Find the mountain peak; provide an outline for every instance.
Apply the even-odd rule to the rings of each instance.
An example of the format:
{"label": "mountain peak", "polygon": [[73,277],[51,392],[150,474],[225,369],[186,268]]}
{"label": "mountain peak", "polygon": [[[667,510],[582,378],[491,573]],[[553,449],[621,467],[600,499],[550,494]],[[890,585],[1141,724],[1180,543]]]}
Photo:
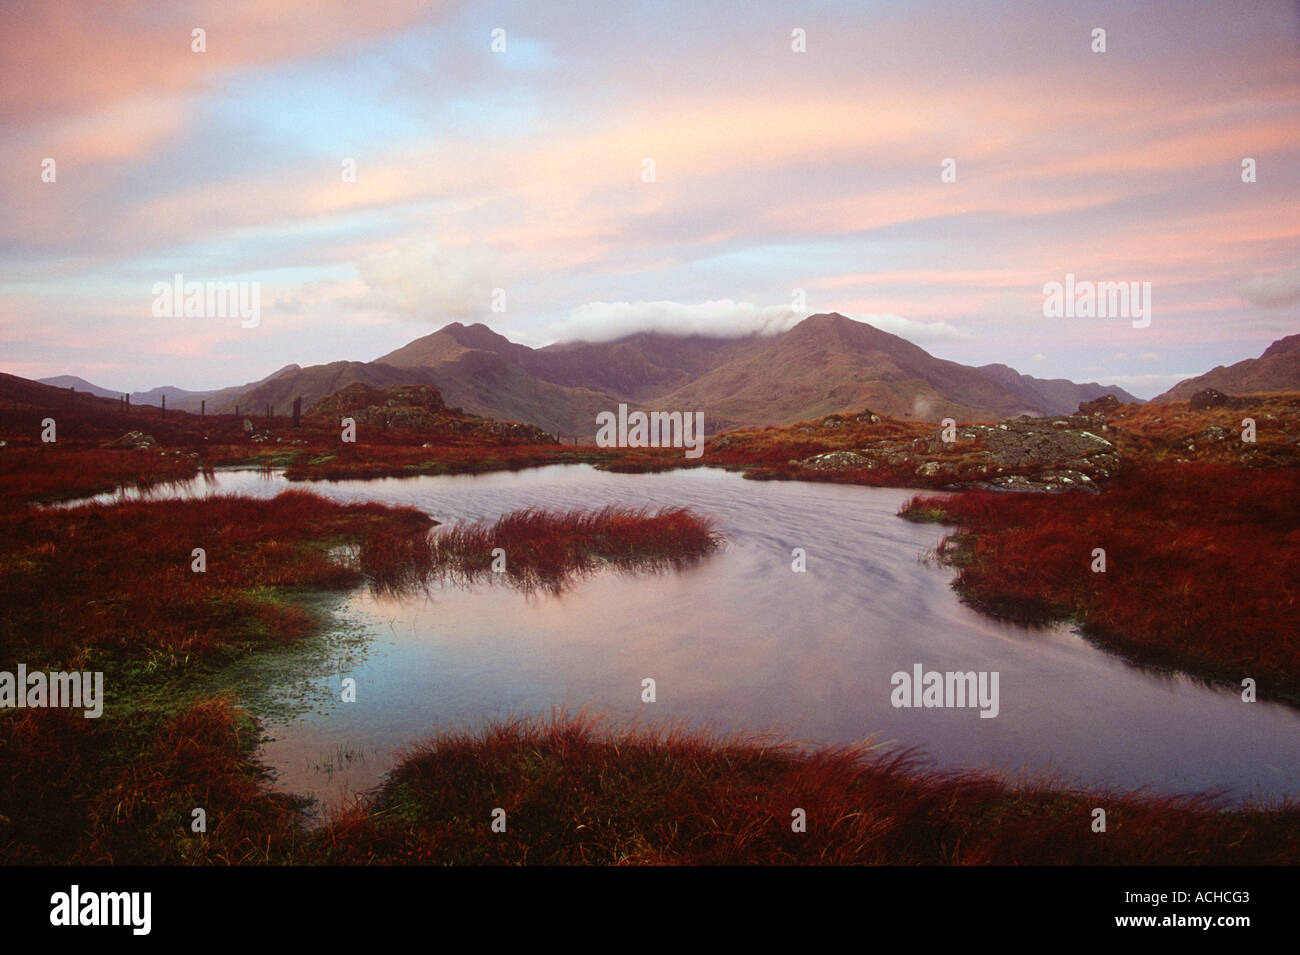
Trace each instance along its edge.
{"label": "mountain peak", "polygon": [[899,336],[862,321],[851,318],[837,312],[810,315],[784,335],[789,341],[803,343],[835,344],[858,350],[884,351],[914,358],[923,352],[919,347]]}
{"label": "mountain peak", "polygon": [[895,335],[867,322],[854,319],[837,312],[812,314],[792,328],[792,332],[801,329],[820,331],[834,330],[842,333],[846,332],[865,337],[874,337],[893,340],[902,340],[899,336]]}
{"label": "mountain peak", "polygon": [[841,334],[872,327],[856,321],[836,312],[815,314],[807,317],[798,323],[785,334],[800,338],[811,334],[824,335],[828,333]]}
{"label": "mountain peak", "polygon": [[1279,339],[1275,341],[1262,353],[1261,358],[1265,358],[1300,350],[1300,334],[1294,334]]}
{"label": "mountain peak", "polygon": [[838,312],[812,314],[797,324],[802,325],[807,324],[813,327],[824,326],[836,326],[863,325],[867,323],[855,321]]}
{"label": "mountain peak", "polygon": [[513,345],[508,339],[493,330],[485,324],[478,322],[467,326],[459,322],[453,322],[440,329],[437,334],[444,334],[452,338],[460,344],[469,348],[487,348],[491,349]]}
{"label": "mountain peak", "polygon": [[368,363],[342,362],[313,366],[222,394],[218,408],[238,402],[252,407],[281,406],[300,396],[308,405],[357,381],[372,388],[425,385],[437,387],[446,402],[478,415],[529,422],[553,433],[582,434],[600,412],[623,402],[651,407],[705,409],[714,428],[784,424],[869,407],[891,416],[938,420],[943,416],[987,418],[1025,413],[1064,414],[1106,392],[1133,401],[1119,389],[1026,377],[1004,364],[975,368],[932,356],[920,346],[892,332],[834,311],[811,314],[783,334],[719,337],[644,330],[611,342],[568,342],[538,349],[515,343],[483,323],[454,321]]}
{"label": "mountain peak", "polygon": [[296,363],[291,363],[286,365],[261,380],[264,382],[269,382],[286,375],[294,373],[302,370],[300,365]]}
{"label": "mountain peak", "polygon": [[1226,367],[1218,366],[1206,374],[1186,379],[1153,400],[1157,402],[1189,400],[1192,396],[1208,388],[1230,395],[1241,395],[1300,390],[1300,334],[1294,334],[1274,341],[1258,358],[1249,358]]}

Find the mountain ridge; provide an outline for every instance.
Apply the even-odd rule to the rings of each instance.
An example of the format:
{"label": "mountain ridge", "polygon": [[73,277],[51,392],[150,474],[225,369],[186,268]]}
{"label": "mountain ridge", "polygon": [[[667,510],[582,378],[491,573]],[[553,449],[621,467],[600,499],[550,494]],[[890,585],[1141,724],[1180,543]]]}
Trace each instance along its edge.
{"label": "mountain ridge", "polygon": [[1300,334],[1293,334],[1276,340],[1267,347],[1258,358],[1248,358],[1228,366],[1220,365],[1201,375],[1186,379],[1151,400],[1157,402],[1189,400],[1196,393],[1211,389],[1230,395],[1263,394],[1279,392],[1300,391]]}
{"label": "mountain ridge", "polygon": [[514,342],[481,323],[453,322],[369,361],[341,361],[309,366],[287,365],[255,383],[167,398],[170,407],[194,411],[204,399],[210,412],[289,410],[294,398],[302,397],[304,410],[346,386],[360,384],[379,389],[403,385],[436,386],[449,405],[477,415],[534,424],[552,433],[591,437],[597,412],[615,409],[620,402],[669,410],[704,410],[708,434],[741,426],[782,425],[866,407],[895,417],[934,420],[948,416],[968,420],[1070,413],[1080,402],[1111,393],[1125,403],[1139,400],[1117,387],[1037,379],[1000,364],[978,368],[935,357],[920,346],[868,324],[831,311],[810,316],[782,334],[729,337],[640,332],[609,342],[561,342],[536,349]]}

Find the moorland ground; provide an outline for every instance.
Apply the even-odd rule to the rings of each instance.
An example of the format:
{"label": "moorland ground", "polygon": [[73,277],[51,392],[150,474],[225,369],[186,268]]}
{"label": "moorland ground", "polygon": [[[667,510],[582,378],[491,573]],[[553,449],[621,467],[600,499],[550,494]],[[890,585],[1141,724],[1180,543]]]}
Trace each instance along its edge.
{"label": "moorland ground", "polygon": [[[1293,863],[1300,860],[1300,810],[1293,805],[1222,812],[1212,801],[1076,791],[1046,778],[1028,783],[932,772],[918,758],[884,759],[865,749],[797,749],[775,741],[625,733],[579,716],[440,737],[418,745],[366,802],[322,827],[304,827],[301,801],[274,791],[256,757],[258,722],[238,701],[204,690],[208,675],[251,653],[306,640],[324,624],[301,598],[320,590],[410,585],[434,572],[473,577],[498,539],[534,556],[517,570],[524,584],[536,587],[604,563],[700,558],[717,543],[709,522],[689,513],[518,514],[507,525],[455,528],[429,535],[434,521],[414,508],[337,504],[302,489],[270,499],[139,500],[63,510],[41,505],[121,487],[193,480],[222,465],[278,467],[298,481],[400,474],[474,472],[572,461],[632,471],[719,464],[758,477],[928,488],[904,509],[905,516],[957,525],[939,552],[960,567],[956,587],[978,608],[1020,620],[1077,620],[1091,637],[1132,658],[1225,680],[1257,679],[1261,695],[1295,699],[1300,675],[1294,597],[1300,565],[1296,441],[1300,396],[1256,398],[1249,407],[1113,406],[1019,430],[1029,448],[1042,446],[1041,432],[1088,432],[1114,449],[1077,467],[1034,455],[971,422],[951,445],[927,425],[864,414],[718,435],[697,463],[675,450],[574,447],[501,432],[374,430],[343,446],[333,422],[219,418],[119,408],[82,397],[51,409],[15,401],[0,406],[0,655],[0,668],[103,669],[110,699],[100,720],[62,709],[5,709],[0,715],[0,858],[9,863],[674,863]],[[1088,492],[1026,493],[984,490],[1012,477],[1040,486],[1079,472],[1090,475]],[[1091,810],[1103,800],[1112,808],[1106,839],[1090,831]],[[506,838],[490,832],[488,812],[499,805],[512,820]],[[58,441],[40,442],[41,420],[59,418]],[[192,572],[191,549],[206,541],[207,571]],[[206,834],[189,831],[195,805],[209,814]],[[1241,440],[1243,417],[1256,420],[1256,441]],[[807,813],[807,833],[790,829],[795,808]],[[1105,549],[1106,572],[1094,571],[1095,548]]]}

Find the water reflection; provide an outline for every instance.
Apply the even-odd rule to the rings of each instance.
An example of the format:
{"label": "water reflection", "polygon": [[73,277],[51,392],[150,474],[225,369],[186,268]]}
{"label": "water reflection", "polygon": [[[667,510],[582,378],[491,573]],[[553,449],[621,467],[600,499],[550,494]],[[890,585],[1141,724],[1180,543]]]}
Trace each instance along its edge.
{"label": "water reflection", "polygon": [[[1131,665],[1089,643],[1067,627],[1038,628],[999,623],[962,604],[950,587],[953,571],[917,560],[936,546],[945,528],[902,521],[895,512],[911,492],[820,484],[743,481],[738,475],[706,469],[651,475],[608,474],[581,466],[558,466],[505,474],[341,482],[309,487],[340,502],[370,501],[417,506],[447,525],[498,518],[521,507],[685,506],[715,519],[729,546],[698,564],[670,573],[631,576],[597,571],[556,592],[495,586],[485,577],[467,588],[445,581],[406,597],[358,591],[343,600],[339,618],[367,634],[367,651],[350,670],[318,674],[315,687],[328,702],[299,717],[271,723],[264,756],[289,791],[314,794],[332,807],[379,781],[406,746],[442,729],[480,727],[486,720],[590,708],[622,720],[709,727],[725,732],[766,732],[813,743],[850,743],[873,737],[893,749],[917,747],[940,767],[1057,773],[1068,784],[1176,793],[1218,790],[1230,801],[1300,795],[1300,709],[1276,702],[1243,703],[1237,689]],[[897,709],[890,704],[891,674],[918,664],[927,670],[1000,672],[1001,701],[998,718],[982,720],[973,709]],[[216,489],[270,497],[287,485],[281,479],[217,472]],[[335,745],[366,753],[326,773],[313,770]],[[657,703],[641,703],[642,679],[656,679]],[[356,703],[341,702],[343,679],[356,680]],[[806,553],[806,572],[793,570],[795,548]]]}

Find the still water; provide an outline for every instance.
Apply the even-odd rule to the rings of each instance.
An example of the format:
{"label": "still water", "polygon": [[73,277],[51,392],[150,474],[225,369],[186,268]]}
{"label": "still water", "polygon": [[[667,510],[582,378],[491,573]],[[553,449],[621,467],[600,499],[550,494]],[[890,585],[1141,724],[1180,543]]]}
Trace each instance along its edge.
{"label": "still water", "polygon": [[[916,748],[942,768],[984,768],[1012,775],[1051,772],[1068,784],[1174,793],[1219,790],[1227,803],[1300,795],[1300,709],[1281,703],[1244,703],[1233,689],[1133,666],[1094,647],[1066,627],[1028,628],[999,623],[962,605],[949,585],[955,572],[924,560],[945,529],[902,521],[895,513],[911,491],[804,483],[745,481],[735,474],[707,469],[652,475],[609,474],[575,464],[510,473],[291,485],[277,474],[230,470],[186,493],[240,493],[269,496],[296,485],[344,502],[371,500],[418,507],[443,523],[495,518],[520,507],[687,506],[713,518],[728,538],[726,549],[683,571],[629,575],[604,573],[579,581],[562,594],[525,594],[500,585],[438,586],[416,597],[383,598],[358,590],[333,604],[347,647],[334,654],[303,650],[304,668],[251,669],[241,679],[259,684],[258,691],[313,703],[270,714],[262,757],[287,791],[314,795],[328,811],[378,783],[404,748],[442,729],[475,729],[490,720],[588,708],[617,721],[775,735],[809,743],[852,743],[870,738],[889,748]],[[891,705],[891,675],[919,664],[927,670],[999,672],[998,717],[981,719],[978,709],[896,708]],[[642,679],[656,680],[657,702],[642,703]],[[340,702],[343,679],[356,680],[356,702]],[[792,572],[793,549],[806,550],[806,573]]]}

